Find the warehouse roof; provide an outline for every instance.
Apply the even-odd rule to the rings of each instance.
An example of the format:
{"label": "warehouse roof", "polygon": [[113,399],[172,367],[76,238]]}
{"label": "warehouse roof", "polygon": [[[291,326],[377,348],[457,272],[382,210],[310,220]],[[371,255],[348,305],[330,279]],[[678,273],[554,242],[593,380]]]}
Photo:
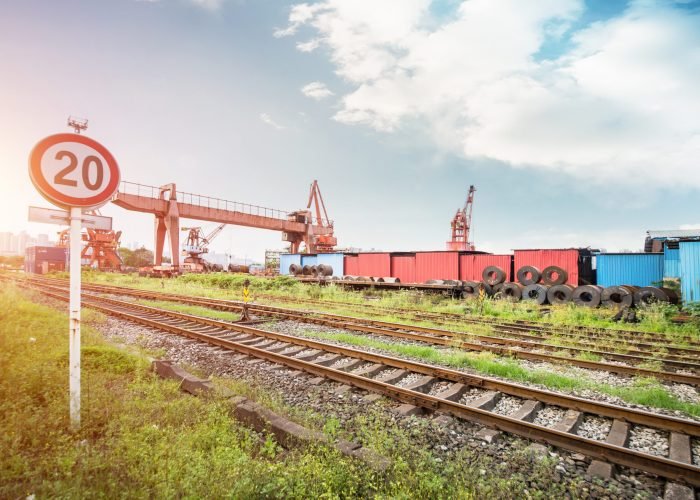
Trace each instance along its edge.
{"label": "warehouse roof", "polygon": [[670,230],[648,230],[647,233],[648,236],[653,239],[676,238],[700,238],[700,229],[689,229],[685,230],[681,229],[672,229]]}

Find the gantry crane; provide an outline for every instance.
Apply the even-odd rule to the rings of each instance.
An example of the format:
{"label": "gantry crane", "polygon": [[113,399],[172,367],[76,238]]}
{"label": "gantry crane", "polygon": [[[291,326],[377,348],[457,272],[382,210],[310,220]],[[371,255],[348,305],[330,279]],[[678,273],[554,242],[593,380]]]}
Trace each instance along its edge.
{"label": "gantry crane", "polygon": [[[305,243],[305,252],[333,251],[336,241],[333,222],[321,216],[321,212],[327,217],[325,207],[316,181],[312,184],[307,209],[291,212],[287,212],[264,207],[177,191],[175,184],[167,184],[160,187],[140,185],[123,181],[120,188],[111,202],[124,209],[155,215],[154,267],[161,267],[166,234],[173,259],[170,274],[180,273],[180,218],[190,219],[250,227],[282,232],[283,241],[289,242],[291,253],[299,253],[301,243]],[[312,216],[311,206],[315,204],[316,217]]]}
{"label": "gantry crane", "polygon": [[475,251],[475,247],[472,241],[470,241],[470,235],[474,194],[476,190],[474,186],[470,185],[464,208],[458,209],[451,223],[451,240],[446,243],[447,250]]}

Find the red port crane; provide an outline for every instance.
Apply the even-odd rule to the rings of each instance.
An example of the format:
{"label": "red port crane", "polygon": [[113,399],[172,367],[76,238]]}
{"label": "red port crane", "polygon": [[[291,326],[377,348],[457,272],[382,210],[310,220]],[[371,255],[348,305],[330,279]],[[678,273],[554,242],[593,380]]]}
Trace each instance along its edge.
{"label": "red port crane", "polygon": [[470,185],[464,208],[458,209],[451,223],[451,240],[446,243],[447,250],[475,251],[475,247],[472,241],[470,241],[470,234],[472,215],[472,210],[474,195],[476,188],[472,185]]}
{"label": "red port crane", "polygon": [[[89,259],[89,266],[94,267],[100,270],[120,270],[123,264],[122,259],[118,252],[120,245],[121,231],[86,228],[86,232],[81,234],[81,240],[86,243],[81,253],[81,259]],[[69,247],[69,229],[65,229],[59,233],[58,247]],[[100,215],[98,209],[86,212],[89,214]]]}
{"label": "red port crane", "polygon": [[221,223],[206,236],[200,226],[190,227],[182,227],[181,231],[188,231],[187,239],[182,253],[188,255],[184,260],[185,264],[193,264],[194,270],[199,271],[206,271],[211,265],[202,258],[202,254],[208,253],[208,246],[217,235],[222,231],[226,224]]}

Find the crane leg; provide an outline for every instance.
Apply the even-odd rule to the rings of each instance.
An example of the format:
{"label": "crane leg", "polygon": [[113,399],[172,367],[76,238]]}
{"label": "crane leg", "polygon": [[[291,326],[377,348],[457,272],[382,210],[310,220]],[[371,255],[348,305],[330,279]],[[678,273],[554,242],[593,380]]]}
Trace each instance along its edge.
{"label": "crane leg", "polygon": [[157,215],[155,219],[155,238],[154,261],[154,265],[158,266],[162,265],[163,251],[166,231],[166,227],[165,222],[163,217]]}

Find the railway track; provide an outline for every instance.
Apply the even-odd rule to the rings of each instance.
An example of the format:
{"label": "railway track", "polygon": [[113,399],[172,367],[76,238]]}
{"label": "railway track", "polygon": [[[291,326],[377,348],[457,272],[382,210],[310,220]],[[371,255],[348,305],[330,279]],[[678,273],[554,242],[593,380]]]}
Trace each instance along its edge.
{"label": "railway track", "polygon": [[[175,312],[97,295],[87,291],[83,296],[83,305],[109,315],[165,332],[187,337],[232,352],[248,355],[387,396],[395,400],[462,418],[509,433],[589,456],[592,460],[589,470],[600,470],[614,464],[641,470],[664,478],[676,485],[700,487],[700,467],[694,464],[693,439],[700,438],[700,422],[564,395],[430,365],[264,330],[258,328]],[[668,441],[668,455],[660,456],[632,448],[635,433],[646,429],[661,433]],[[581,435],[580,430],[587,418],[602,418],[607,421],[609,430],[605,439],[597,440]],[[25,282],[21,285],[60,300],[68,301],[68,291]],[[542,425],[537,418],[541,412],[557,410],[563,417],[551,426]],[[499,410],[499,402],[505,398],[518,400],[517,409],[506,414]]]}
{"label": "railway track", "polygon": [[[483,316],[475,317],[465,314],[445,312],[432,312],[398,308],[381,307],[371,304],[364,304],[261,294],[257,294],[255,298],[263,298],[270,301],[310,305],[333,308],[345,308],[371,315],[385,314],[398,315],[407,319],[424,320],[439,324],[451,326],[461,326],[465,323],[472,324],[487,324],[497,331],[506,333],[523,332],[537,332],[543,335],[548,334],[569,337],[576,337],[580,334],[603,339],[613,339],[617,341],[623,339],[638,342],[642,339],[653,347],[668,344],[668,337],[654,332],[573,325],[556,325],[540,322],[521,320],[508,321],[496,318],[491,318]],[[700,339],[687,336],[678,338],[688,345],[700,349]]]}
{"label": "railway track", "polygon": [[[474,351],[485,351],[526,360],[570,365],[629,376],[653,377],[666,381],[700,386],[700,363],[697,352],[690,350],[686,356],[671,355],[667,357],[600,351],[583,347],[570,347],[526,340],[456,332],[448,330],[386,322],[353,317],[255,304],[249,304],[249,310],[252,314],[372,334],[405,339],[429,344],[454,347]],[[85,284],[84,289],[108,294],[137,297],[143,299],[169,301],[234,312],[242,311],[243,302],[205,298],[103,285]],[[46,286],[67,287],[66,280],[38,279],[33,278],[28,281]],[[626,364],[578,359],[574,356],[590,354]],[[638,365],[645,363],[657,363],[661,361],[662,370],[650,369]]]}

